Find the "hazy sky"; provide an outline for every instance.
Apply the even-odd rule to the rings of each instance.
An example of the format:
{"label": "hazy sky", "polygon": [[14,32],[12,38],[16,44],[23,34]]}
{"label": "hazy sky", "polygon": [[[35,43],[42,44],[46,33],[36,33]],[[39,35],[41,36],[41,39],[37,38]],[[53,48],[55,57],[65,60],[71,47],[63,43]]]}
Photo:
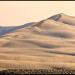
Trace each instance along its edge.
{"label": "hazy sky", "polygon": [[0,26],[15,25],[20,25],[24,24],[28,22],[33,22],[34,20],[34,22],[42,20],[56,14],[60,13],[64,13],[70,15],[75,16],[75,1],[0,1]]}

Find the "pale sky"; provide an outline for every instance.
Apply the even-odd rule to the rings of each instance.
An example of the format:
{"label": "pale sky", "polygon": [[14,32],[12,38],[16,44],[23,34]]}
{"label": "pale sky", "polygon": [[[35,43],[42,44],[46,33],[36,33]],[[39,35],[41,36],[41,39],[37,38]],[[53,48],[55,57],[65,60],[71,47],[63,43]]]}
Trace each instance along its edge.
{"label": "pale sky", "polygon": [[29,22],[36,22],[47,18],[53,15],[61,13],[64,13],[68,15],[75,16],[75,1],[0,1],[0,26],[9,26],[13,25],[13,26],[17,25],[21,25]]}

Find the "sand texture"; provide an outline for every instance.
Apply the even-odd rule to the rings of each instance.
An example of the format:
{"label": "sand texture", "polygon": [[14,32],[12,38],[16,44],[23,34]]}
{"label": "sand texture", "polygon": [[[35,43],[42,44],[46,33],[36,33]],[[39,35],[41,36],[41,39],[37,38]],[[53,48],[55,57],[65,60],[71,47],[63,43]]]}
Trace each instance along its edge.
{"label": "sand texture", "polygon": [[60,13],[39,22],[35,23],[31,25],[31,24],[27,26],[23,27],[22,27],[18,29],[13,32],[9,31],[11,32],[4,34],[0,36],[0,70],[15,69],[38,69],[36,70],[41,69],[48,69],[48,70],[52,68],[59,68],[58,71],[61,68],[67,69],[71,71],[72,69],[74,72],[72,73],[75,73],[75,21],[75,17],[69,16],[62,13]]}

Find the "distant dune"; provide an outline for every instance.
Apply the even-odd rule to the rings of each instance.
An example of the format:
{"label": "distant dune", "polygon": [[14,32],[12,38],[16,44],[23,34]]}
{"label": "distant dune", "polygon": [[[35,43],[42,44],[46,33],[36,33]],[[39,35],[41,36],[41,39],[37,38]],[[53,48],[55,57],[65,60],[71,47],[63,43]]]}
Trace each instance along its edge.
{"label": "distant dune", "polygon": [[61,13],[60,13],[39,22],[34,22],[19,26],[15,27],[10,27],[4,28],[4,31],[1,27],[0,30],[0,32],[2,32],[0,36],[0,68],[1,70],[6,69],[50,69],[51,67],[62,68],[66,68],[70,70],[70,71],[73,70],[75,74],[75,17],[69,16],[65,14]]}

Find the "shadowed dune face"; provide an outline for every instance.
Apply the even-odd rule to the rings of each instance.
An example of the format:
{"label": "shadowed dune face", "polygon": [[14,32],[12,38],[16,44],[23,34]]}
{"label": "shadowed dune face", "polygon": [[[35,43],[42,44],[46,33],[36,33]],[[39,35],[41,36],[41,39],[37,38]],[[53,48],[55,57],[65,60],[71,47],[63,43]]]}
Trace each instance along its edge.
{"label": "shadowed dune face", "polygon": [[57,21],[62,17],[63,13],[59,13],[61,14],[57,14],[53,16],[52,16],[49,18],[47,19],[52,19],[56,21]]}
{"label": "shadowed dune face", "polygon": [[56,15],[55,15],[49,18],[50,19],[52,19],[56,21],[62,22],[66,24],[73,25],[75,26],[75,17],[66,15],[66,14],[61,13]]}
{"label": "shadowed dune face", "polygon": [[61,66],[69,68],[75,70],[75,25],[74,27],[75,23],[75,19],[74,17],[68,16],[64,14],[58,14],[56,15],[55,15],[49,18],[33,24],[34,23],[30,23],[27,25],[23,25],[19,27],[17,27],[17,29],[13,32],[7,33],[9,34],[5,34],[1,36],[0,37],[0,67],[5,69],[10,68],[33,68],[31,69],[38,68],[47,68],[47,69],[51,67],[48,65],[54,65],[58,67],[58,66],[62,67]]}
{"label": "shadowed dune face", "polygon": [[51,32],[47,31],[49,32],[43,32],[42,34],[48,35],[51,36],[55,36],[57,39],[57,37],[60,38],[66,38],[64,39],[68,38],[72,38],[73,36],[71,33],[63,31],[53,31],[55,32],[49,31]]}
{"label": "shadowed dune face", "polygon": [[0,27],[0,36],[10,33],[14,32],[19,29],[24,28],[30,27],[34,25],[35,24],[37,23],[35,22],[31,22],[20,26],[12,26],[4,27]]}

